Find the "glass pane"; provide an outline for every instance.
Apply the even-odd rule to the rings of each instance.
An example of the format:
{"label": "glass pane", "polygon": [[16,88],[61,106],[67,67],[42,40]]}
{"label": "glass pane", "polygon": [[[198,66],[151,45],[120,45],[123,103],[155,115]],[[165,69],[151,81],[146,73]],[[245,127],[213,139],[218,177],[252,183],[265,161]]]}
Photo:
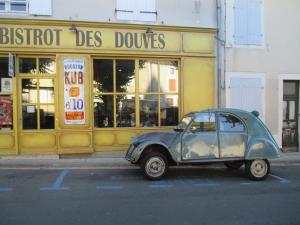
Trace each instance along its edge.
{"label": "glass pane", "polygon": [[176,126],[178,123],[178,95],[161,95],[160,98],[160,120],[161,126]]}
{"label": "glass pane", "polygon": [[117,127],[135,127],[135,96],[133,95],[119,95],[116,97],[117,103],[116,102],[117,107],[116,111],[117,113]]}
{"label": "glass pane", "polygon": [[56,71],[56,63],[54,59],[48,58],[40,58],[39,61],[39,73],[43,73],[54,74]]}
{"label": "glass pane", "polygon": [[94,92],[101,92],[99,93],[108,92],[113,92],[113,60],[109,60],[95,59],[94,62],[94,83],[93,81],[94,87]]}
{"label": "glass pane", "polygon": [[40,108],[40,129],[54,129],[54,125],[55,111],[54,105],[41,105]]}
{"label": "glass pane", "polygon": [[287,101],[283,101],[283,120],[287,120]]}
{"label": "glass pane", "polygon": [[12,130],[13,128],[13,118],[12,97],[10,96],[0,96],[0,130]]}
{"label": "glass pane", "polygon": [[244,132],[245,129],[243,123],[237,118],[233,116],[229,115],[221,115],[219,116],[220,126],[220,131],[229,132]]}
{"label": "glass pane", "polygon": [[54,103],[54,80],[52,79],[40,79],[39,82],[39,86],[40,90],[39,91],[40,103]]}
{"label": "glass pane", "polygon": [[139,88],[140,92],[158,92],[158,66],[157,62],[141,60],[139,62]]}
{"label": "glass pane", "polygon": [[295,101],[289,101],[289,120],[295,120]]}
{"label": "glass pane", "polygon": [[8,63],[9,63],[8,61],[8,57],[0,57],[0,78],[3,77],[8,77]]}
{"label": "glass pane", "polygon": [[284,95],[296,95],[297,93],[296,87],[297,88],[296,82],[284,82],[283,91]]}
{"label": "glass pane", "polygon": [[114,103],[113,97],[112,95],[108,95],[106,96],[95,96],[94,99],[94,126],[97,128],[109,127],[113,127],[114,119],[114,109],[113,111]]}
{"label": "glass pane", "polygon": [[170,61],[168,62],[160,62],[160,91],[163,92],[178,92],[178,62],[176,61]]}
{"label": "glass pane", "polygon": [[11,11],[26,12],[26,3],[11,3]]}
{"label": "glass pane", "polygon": [[37,110],[36,106],[22,106],[22,111],[23,125],[23,129],[37,129]]}
{"label": "glass pane", "polygon": [[117,92],[130,92],[134,93],[135,91],[135,78],[134,74],[135,66],[135,61],[133,60],[116,60],[116,88]]}
{"label": "glass pane", "polygon": [[37,103],[37,79],[22,79],[22,102],[25,103]]}
{"label": "glass pane", "polygon": [[193,122],[192,121],[191,129],[193,129],[193,131],[200,132],[205,132],[216,131],[215,113],[200,113],[200,114],[199,113]]}
{"label": "glass pane", "polygon": [[35,58],[20,58],[19,61],[19,72],[22,73],[29,73],[33,74],[36,73],[37,69],[36,60]]}
{"label": "glass pane", "polygon": [[0,10],[3,11],[5,10],[5,3],[1,2],[3,3],[0,3]]}
{"label": "glass pane", "polygon": [[151,127],[158,126],[158,96],[156,95],[140,95],[139,99],[140,109],[140,125],[143,127]]}

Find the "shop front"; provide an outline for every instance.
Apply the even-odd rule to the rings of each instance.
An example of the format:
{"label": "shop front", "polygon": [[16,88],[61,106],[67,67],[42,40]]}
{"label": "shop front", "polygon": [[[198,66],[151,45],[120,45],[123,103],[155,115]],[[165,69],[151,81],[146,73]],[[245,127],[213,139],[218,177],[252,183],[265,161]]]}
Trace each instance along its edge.
{"label": "shop front", "polygon": [[125,150],[133,137],[146,132],[161,131],[168,131],[174,128],[182,116],[191,111],[215,107],[215,54],[214,29],[209,29],[101,23],[75,23],[59,21],[2,20],[0,26],[0,77],[1,81],[0,98],[0,155],[37,154],[64,154],[91,153],[95,151]]}

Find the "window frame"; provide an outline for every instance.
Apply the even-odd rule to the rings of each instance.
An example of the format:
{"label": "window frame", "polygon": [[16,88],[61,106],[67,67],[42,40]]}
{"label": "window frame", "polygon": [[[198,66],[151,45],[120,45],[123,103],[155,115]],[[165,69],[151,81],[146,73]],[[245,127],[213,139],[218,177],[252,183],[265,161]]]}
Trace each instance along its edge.
{"label": "window frame", "polygon": [[[161,111],[160,95],[173,95],[178,97],[178,122],[180,121],[181,107],[180,85],[181,85],[180,59],[172,58],[156,58],[134,57],[109,57],[94,56],[92,59],[92,65],[95,59],[106,60],[113,60],[113,92],[103,92],[105,93],[97,92],[99,93],[94,92],[94,87],[91,91],[93,98],[96,96],[107,95],[113,96],[114,100],[114,120],[113,118],[114,123],[112,127],[95,127],[94,117],[95,109],[94,111],[94,99],[92,103],[93,121],[93,129],[99,130],[120,129],[142,129],[165,128],[170,128],[175,126],[161,126],[161,114],[160,109]],[[163,62],[166,61],[176,61],[178,68],[178,92],[160,92],[160,78],[157,83],[159,83],[157,92],[140,92],[139,89],[140,78],[139,77],[139,60]],[[116,60],[134,60],[135,64],[135,92],[116,92]],[[117,127],[117,110],[116,105],[117,107],[117,102],[116,95],[135,95],[135,126],[129,127]],[[140,119],[140,106],[139,97],[142,95],[154,95],[158,96],[159,101],[158,102],[158,126],[150,127],[145,127],[141,126]],[[92,84],[94,80],[94,65],[92,71]],[[160,77],[160,71],[159,66],[157,67],[158,77]]]}
{"label": "window frame", "polygon": [[[29,12],[29,0],[23,0],[25,1],[19,0],[0,0],[0,3],[4,3],[5,10],[4,8],[4,10],[0,10],[0,13],[9,13],[24,14],[28,14]],[[13,4],[18,4],[22,5],[25,4],[25,9],[26,7],[25,11],[21,11],[11,10],[11,5]]]}
{"label": "window frame", "polygon": [[[240,133],[244,134],[248,134],[248,129],[247,125],[243,119],[237,115],[229,112],[218,112],[217,115],[216,120],[217,118],[217,122],[218,132],[221,133],[230,133],[232,134],[237,133],[242,134]],[[223,115],[228,115],[232,116],[236,118],[240,121],[241,121],[244,127],[244,130],[242,131],[221,131],[220,127],[221,123],[220,121],[220,117],[223,113]]]}
{"label": "window frame", "polygon": [[[19,81],[19,88],[18,95],[22,95],[22,80],[27,79],[37,79],[37,99],[36,103],[22,103],[22,96],[19,100],[18,112],[18,116],[22,121],[20,125],[22,132],[43,131],[53,131],[57,129],[56,121],[57,115],[58,105],[57,97],[58,99],[57,88],[57,70],[56,65],[57,61],[55,56],[51,55],[37,55],[39,56],[31,55],[18,55],[16,59],[16,76]],[[23,112],[22,110],[23,106],[35,106],[37,111],[37,129],[23,129]],[[40,103],[40,80],[44,79],[49,79],[53,80],[54,103]],[[54,106],[54,127],[49,129],[41,129],[41,121],[40,110],[41,106]],[[36,69],[36,73],[20,73],[20,58],[31,58],[35,59]],[[55,60],[55,73],[39,73],[39,59],[43,58],[41,59],[47,58]]]}

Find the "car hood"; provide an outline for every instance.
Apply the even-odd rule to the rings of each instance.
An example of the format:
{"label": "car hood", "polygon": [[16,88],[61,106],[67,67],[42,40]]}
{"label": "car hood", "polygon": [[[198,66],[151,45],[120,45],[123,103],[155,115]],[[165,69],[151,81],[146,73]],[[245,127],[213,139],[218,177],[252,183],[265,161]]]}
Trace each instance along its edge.
{"label": "car hood", "polygon": [[152,133],[147,133],[139,136],[133,140],[133,144],[136,143],[141,143],[145,141],[158,142],[158,143],[160,142],[166,145],[166,146],[170,146],[178,134],[177,132],[150,132]]}

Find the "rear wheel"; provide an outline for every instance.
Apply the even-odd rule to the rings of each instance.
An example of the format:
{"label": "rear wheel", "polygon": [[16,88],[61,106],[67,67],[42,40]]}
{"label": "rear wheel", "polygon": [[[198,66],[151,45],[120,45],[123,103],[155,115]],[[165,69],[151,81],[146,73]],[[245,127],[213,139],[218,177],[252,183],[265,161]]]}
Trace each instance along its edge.
{"label": "rear wheel", "polygon": [[145,177],[151,180],[158,180],[162,178],[166,174],[168,169],[169,163],[166,157],[162,153],[158,152],[152,152],[144,156],[141,162],[141,167],[144,173]]}
{"label": "rear wheel", "polygon": [[258,181],[266,179],[270,172],[270,165],[267,159],[256,159],[254,160],[250,160],[246,162],[245,167],[245,171],[248,176],[251,180],[254,180]]}
{"label": "rear wheel", "polygon": [[242,161],[228,161],[230,162],[226,162],[224,163],[227,168],[231,170],[237,170],[242,166],[244,162]]}

